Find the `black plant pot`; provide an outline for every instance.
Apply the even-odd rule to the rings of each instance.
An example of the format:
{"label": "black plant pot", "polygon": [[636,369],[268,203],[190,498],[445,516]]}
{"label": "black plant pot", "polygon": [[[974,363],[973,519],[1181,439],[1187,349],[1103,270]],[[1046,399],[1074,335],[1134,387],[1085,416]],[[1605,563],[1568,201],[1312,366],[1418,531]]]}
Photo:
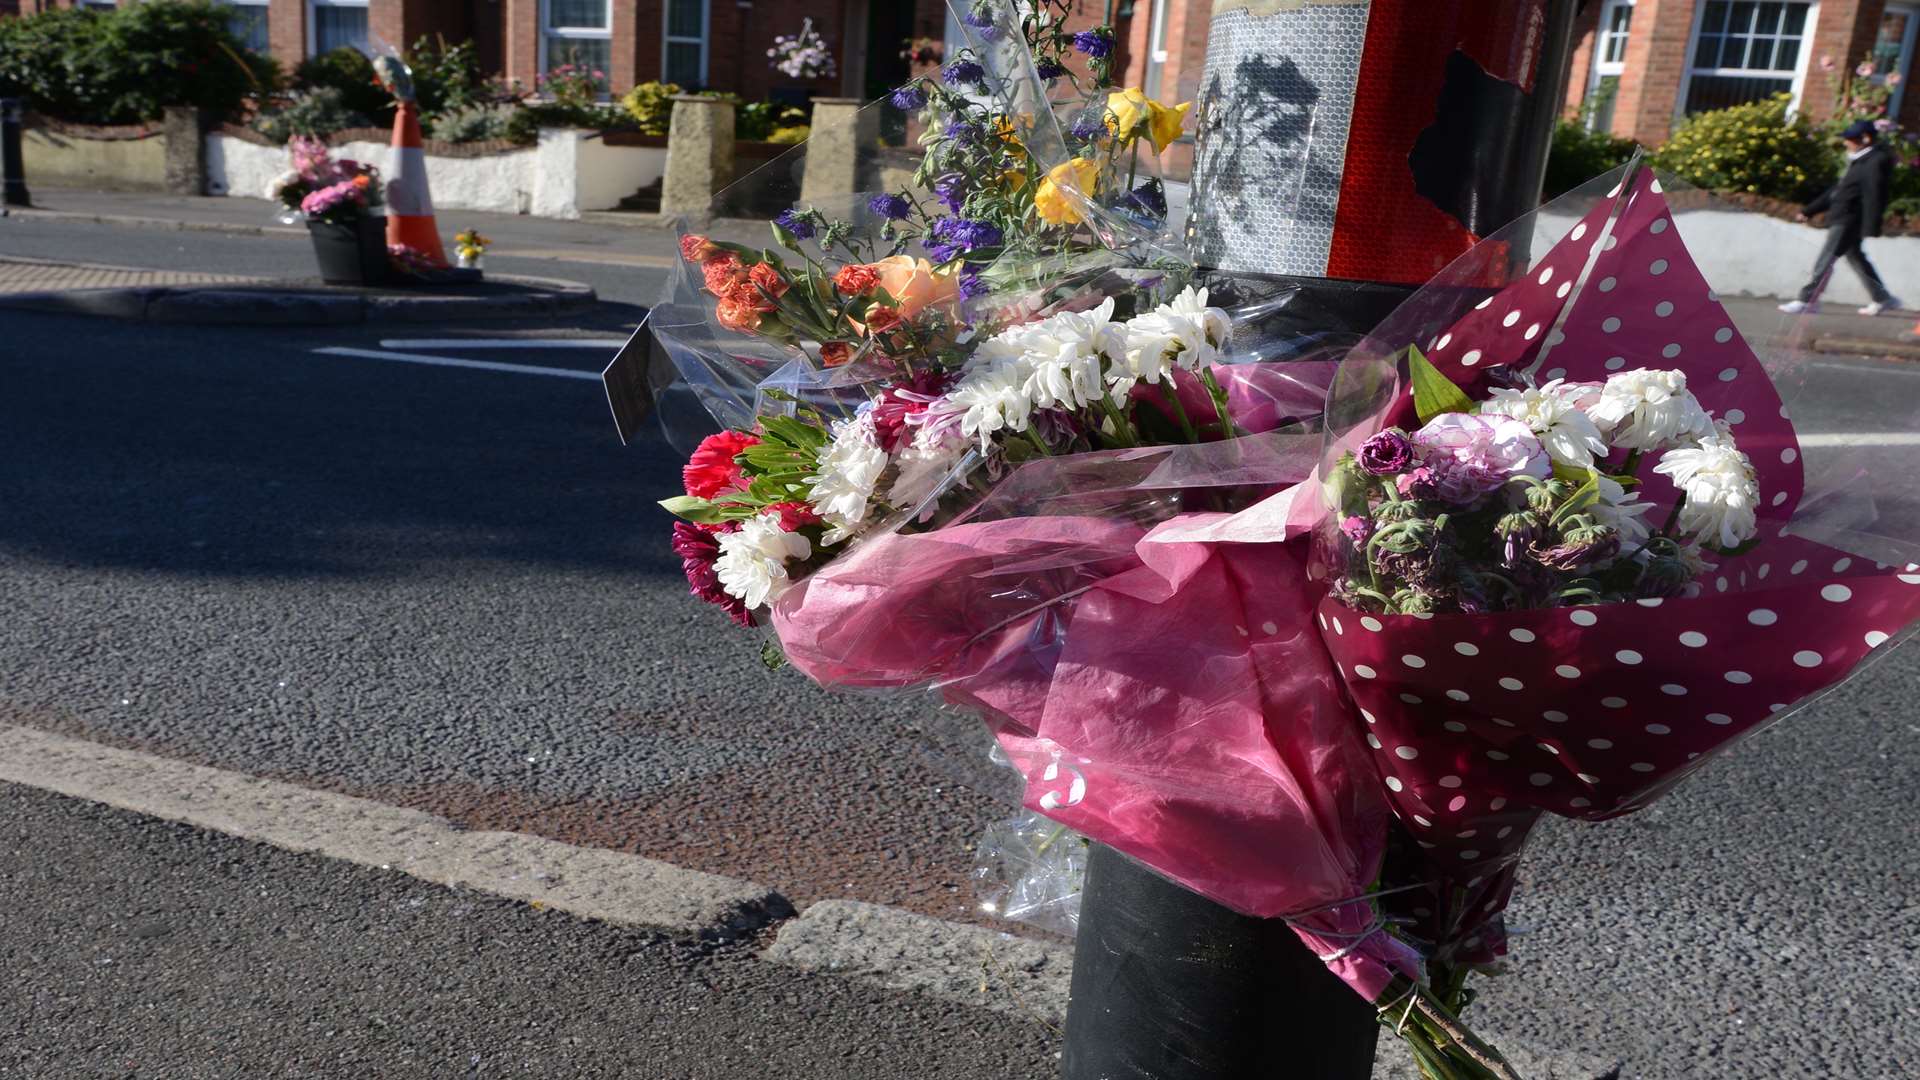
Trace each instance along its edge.
{"label": "black plant pot", "polygon": [[384,283],[389,277],[389,260],[386,243],[385,218],[364,216],[348,223],[307,222],[323,281],[330,284],[353,285],[374,285]]}

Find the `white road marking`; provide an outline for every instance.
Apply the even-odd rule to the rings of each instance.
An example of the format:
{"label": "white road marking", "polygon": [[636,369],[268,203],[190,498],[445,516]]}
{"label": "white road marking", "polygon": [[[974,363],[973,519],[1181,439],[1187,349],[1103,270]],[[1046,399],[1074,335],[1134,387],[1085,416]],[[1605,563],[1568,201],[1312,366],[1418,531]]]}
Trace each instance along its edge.
{"label": "white road marking", "polygon": [[374,359],[437,366],[586,380],[601,382],[600,372],[485,361],[412,353],[340,347],[324,347],[312,351],[317,354]]}
{"label": "white road marking", "polygon": [[1857,433],[1811,433],[1798,435],[1799,442],[1804,447],[1902,446],[1920,445],[1920,432],[1861,432]]}
{"label": "white road marking", "polygon": [[520,833],[463,830],[432,814],[70,738],[31,728],[0,724],[0,780],[203,828],[297,852],[315,853],[365,866],[396,870],[437,884],[464,885],[515,900],[533,901],[583,917],[686,933],[709,930],[767,904],[774,894],[766,887],[606,849],[579,847]]}
{"label": "white road marking", "polygon": [[565,349],[569,348],[596,349],[618,348],[625,344],[625,338],[591,339],[574,338],[562,339],[533,339],[527,338],[481,339],[383,339],[380,343],[382,349]]}

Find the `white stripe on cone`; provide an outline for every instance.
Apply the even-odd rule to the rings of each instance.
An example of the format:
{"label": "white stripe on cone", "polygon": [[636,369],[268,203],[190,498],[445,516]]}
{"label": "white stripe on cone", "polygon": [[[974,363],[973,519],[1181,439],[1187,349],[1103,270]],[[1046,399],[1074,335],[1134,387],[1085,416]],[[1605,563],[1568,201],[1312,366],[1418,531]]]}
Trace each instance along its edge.
{"label": "white stripe on cone", "polygon": [[387,187],[387,196],[390,216],[433,217],[434,210],[427,178],[427,166],[424,150],[417,146],[396,148],[396,165]]}

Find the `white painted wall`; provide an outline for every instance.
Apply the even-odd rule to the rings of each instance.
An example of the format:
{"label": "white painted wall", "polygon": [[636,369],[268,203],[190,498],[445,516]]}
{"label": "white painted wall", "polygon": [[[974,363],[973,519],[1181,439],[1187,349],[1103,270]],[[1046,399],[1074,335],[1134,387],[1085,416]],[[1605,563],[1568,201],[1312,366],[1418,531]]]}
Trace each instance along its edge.
{"label": "white painted wall", "polygon": [[[1826,237],[1825,229],[1753,213],[1723,210],[1681,210],[1673,215],[1677,228],[1710,287],[1722,295],[1791,298],[1806,284]],[[1882,237],[1865,240],[1864,249],[1889,290],[1898,298],[1920,304],[1920,237]],[[1831,306],[1861,305],[1869,299],[1866,288],[1844,260],[1836,267],[1822,300]],[[1543,215],[1533,253],[1536,259],[1545,254],[1545,246],[1567,233],[1575,223],[1575,218]]]}
{"label": "white painted wall", "polygon": [[[582,211],[611,209],[622,199],[661,178],[666,160],[664,147],[611,147],[586,132],[567,129],[542,130],[537,146],[487,156],[467,158],[427,155],[428,175],[435,207],[577,219]],[[216,132],[207,136],[206,152],[209,194],[264,197],[270,183],[290,166],[285,147],[268,147]],[[334,156],[370,162],[390,172],[392,151],[383,143],[353,142],[333,148]]]}

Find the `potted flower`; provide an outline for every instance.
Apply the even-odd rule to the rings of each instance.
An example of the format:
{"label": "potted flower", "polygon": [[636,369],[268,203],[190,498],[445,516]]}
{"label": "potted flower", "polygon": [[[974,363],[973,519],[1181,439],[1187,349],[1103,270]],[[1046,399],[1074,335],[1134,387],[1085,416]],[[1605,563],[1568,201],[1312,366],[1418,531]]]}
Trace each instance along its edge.
{"label": "potted flower", "polygon": [[334,160],[321,140],[296,136],[289,144],[293,168],[273,181],[268,194],[287,208],[287,218],[307,222],[323,280],[330,284],[373,285],[387,279],[389,258],[386,242],[384,217],[376,212],[383,202],[383,191],[376,167],[346,159]]}

